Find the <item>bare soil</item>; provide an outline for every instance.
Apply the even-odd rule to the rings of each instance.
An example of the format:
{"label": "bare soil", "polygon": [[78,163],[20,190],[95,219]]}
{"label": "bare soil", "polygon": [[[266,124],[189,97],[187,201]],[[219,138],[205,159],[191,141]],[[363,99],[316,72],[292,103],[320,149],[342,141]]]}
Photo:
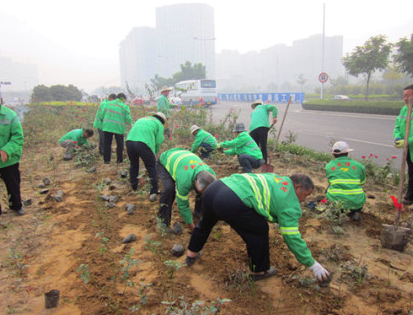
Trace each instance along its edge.
{"label": "bare soil", "polygon": [[[32,199],[32,205],[25,207],[27,215],[17,216],[6,207],[4,188],[2,202],[4,212],[0,219],[0,314],[133,314],[131,307],[141,306],[140,314],[164,314],[167,307],[163,301],[175,301],[188,308],[198,300],[210,305],[219,298],[229,299],[219,314],[341,314],[409,314],[413,309],[413,247],[410,241],[403,253],[381,248],[380,233],[383,222],[392,224],[394,209],[389,196],[395,192],[395,187],[365,186],[366,194],[376,197],[367,201],[360,223],[348,220],[341,227],[343,233],[335,233],[331,228],[332,223],[322,219],[303,205],[303,215],[300,225],[300,230],[315,258],[334,274],[330,286],[322,287],[315,283],[311,272],[297,262],[288,249],[276,227],[270,227],[271,262],[277,269],[277,276],[253,284],[247,277],[248,263],[245,245],[238,235],[225,224],[219,223],[214,229],[203,251],[203,256],[191,267],[181,266],[175,273],[164,262],[170,260],[183,264],[185,255],[176,259],[170,252],[175,242],[187,247],[190,236],[185,227],[182,235],[165,235],[158,229],[156,218],[158,203],[149,202],[147,192],[141,187],[141,194],[132,194],[127,178],[121,178],[120,172],[127,169],[127,163],[104,165],[99,159],[96,172],[88,173],[71,161],[63,162],[61,148],[52,147],[26,149],[21,163],[23,199]],[[318,189],[308,200],[315,200],[317,195],[323,195],[326,185],[324,171],[316,166],[304,166],[284,158],[273,159],[276,172],[281,175],[303,172],[311,175]],[[235,160],[224,160],[222,164],[209,163],[221,178],[239,171]],[[53,289],[61,290],[58,308],[45,309],[44,293]],[[127,278],[120,263],[131,250],[138,265],[130,267]],[[108,208],[99,195],[116,195],[120,197],[114,208]],[[49,193],[40,195],[38,186],[46,176],[50,178]],[[88,283],[81,279],[82,272],[77,270],[81,264],[87,265],[90,275]],[[137,236],[137,241],[122,245],[122,239],[132,233]],[[63,202],[58,202],[51,198],[59,190],[64,191]],[[128,215],[125,207],[127,203],[137,205],[134,214]],[[183,223],[175,205],[172,220]],[[411,213],[402,212],[402,223],[411,219]],[[140,292],[140,285],[150,285],[144,293]],[[104,184],[105,178],[110,178],[111,184]],[[135,287],[125,286],[127,280]],[[198,314],[190,311],[178,314]]]}

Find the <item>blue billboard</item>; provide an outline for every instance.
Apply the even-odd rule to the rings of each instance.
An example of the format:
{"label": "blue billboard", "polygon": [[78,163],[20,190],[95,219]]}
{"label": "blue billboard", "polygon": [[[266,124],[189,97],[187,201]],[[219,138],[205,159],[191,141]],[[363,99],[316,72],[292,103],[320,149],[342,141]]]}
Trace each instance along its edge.
{"label": "blue billboard", "polygon": [[261,99],[265,102],[274,103],[287,103],[290,97],[292,97],[292,103],[298,104],[302,104],[304,97],[305,93],[304,92],[300,93],[218,93],[218,100],[227,101],[251,102]]}

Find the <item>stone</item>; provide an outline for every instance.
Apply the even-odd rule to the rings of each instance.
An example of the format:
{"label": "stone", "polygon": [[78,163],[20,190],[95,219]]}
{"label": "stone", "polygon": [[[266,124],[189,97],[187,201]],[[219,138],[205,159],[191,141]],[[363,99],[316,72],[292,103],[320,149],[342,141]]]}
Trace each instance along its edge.
{"label": "stone", "polygon": [[114,195],[113,195],[109,196],[108,202],[109,201],[111,203],[116,203],[118,201],[119,197]]}
{"label": "stone", "polygon": [[104,178],[104,183],[107,185],[111,184],[111,179],[110,178],[106,178],[105,180]]}
{"label": "stone", "polygon": [[179,222],[175,222],[173,225],[173,227],[175,234],[179,234],[183,232],[183,228],[182,226]]}
{"label": "stone", "polygon": [[128,171],[121,171],[120,174],[121,178],[126,178],[128,173],[126,172]]}
{"label": "stone", "polygon": [[122,242],[122,244],[130,243],[136,241],[137,239],[136,235],[134,234],[130,234],[124,238]]}
{"label": "stone", "polygon": [[85,170],[86,172],[91,173],[96,172],[96,166],[93,166]]}
{"label": "stone", "polygon": [[222,161],[220,160],[216,160],[215,164],[216,163],[218,165],[222,165]]}
{"label": "stone", "polygon": [[49,189],[41,189],[39,193],[41,194],[45,194],[49,192]]}
{"label": "stone", "polygon": [[101,195],[101,199],[104,201],[109,201],[110,196],[106,195]]}
{"label": "stone", "polygon": [[63,156],[63,160],[68,161],[72,159],[72,156],[70,154],[66,154]]}
{"label": "stone", "polygon": [[110,202],[109,203],[108,202],[106,206],[109,208],[112,208],[116,206],[114,203]]}
{"label": "stone", "polygon": [[45,188],[45,185],[43,184],[40,184],[36,185],[36,188],[40,188],[41,189]]}
{"label": "stone", "polygon": [[58,190],[56,193],[56,195],[63,196],[64,194],[64,192],[62,190]]}
{"label": "stone", "polygon": [[136,209],[136,206],[132,204],[126,204],[126,210],[128,214],[128,215],[132,215]]}
{"label": "stone", "polygon": [[32,203],[32,199],[25,199],[27,200],[23,200],[22,202],[24,206],[30,206]]}
{"label": "stone", "polygon": [[177,257],[179,257],[183,255],[185,251],[184,247],[180,244],[174,244],[174,246],[172,248],[172,254]]}
{"label": "stone", "polygon": [[51,184],[51,180],[50,179],[46,177],[46,178],[43,179],[43,182],[45,186],[47,186]]}
{"label": "stone", "polygon": [[63,199],[62,195],[57,195],[57,194],[53,196],[52,195],[52,199],[53,199],[58,202],[62,202],[63,200]]}

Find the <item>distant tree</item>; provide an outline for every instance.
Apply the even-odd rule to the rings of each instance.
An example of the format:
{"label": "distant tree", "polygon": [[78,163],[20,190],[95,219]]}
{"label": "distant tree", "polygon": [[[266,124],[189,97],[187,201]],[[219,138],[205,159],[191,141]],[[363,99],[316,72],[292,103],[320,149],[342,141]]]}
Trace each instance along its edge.
{"label": "distant tree", "polygon": [[400,41],[395,44],[397,48],[397,52],[394,58],[397,65],[397,67],[399,71],[410,75],[413,76],[413,32],[410,37],[410,42],[406,37],[401,39],[400,40]]}
{"label": "distant tree", "polygon": [[307,80],[304,76],[303,74],[300,74],[297,80],[297,82],[300,86],[301,88],[301,92],[303,92],[303,88],[304,84],[308,81]]}
{"label": "distant tree", "polygon": [[178,82],[185,80],[194,80],[205,79],[206,75],[206,68],[202,63],[198,63],[193,65],[187,60],[186,63],[180,65],[181,71],[173,74],[172,78],[162,78],[157,73],[151,81],[152,85],[158,89],[164,86],[174,86]]}
{"label": "distant tree", "polygon": [[31,96],[31,101],[34,102],[38,102],[51,101],[52,99],[52,97],[49,88],[44,85],[39,85],[35,87],[34,86]]}
{"label": "distant tree", "polygon": [[366,74],[367,78],[366,83],[365,100],[368,101],[369,85],[371,76],[374,71],[378,70],[382,70],[386,68],[388,64],[391,51],[392,44],[388,44],[385,35],[377,35],[379,36],[374,36],[367,40],[363,46],[357,46],[353,52],[342,59],[342,62],[349,74],[357,77],[360,74]]}
{"label": "distant tree", "polygon": [[33,102],[52,101],[80,101],[82,98],[82,92],[76,87],[72,85],[67,86],[59,85],[55,85],[50,87],[50,88],[43,85],[39,85],[34,88],[32,94],[31,98]]}

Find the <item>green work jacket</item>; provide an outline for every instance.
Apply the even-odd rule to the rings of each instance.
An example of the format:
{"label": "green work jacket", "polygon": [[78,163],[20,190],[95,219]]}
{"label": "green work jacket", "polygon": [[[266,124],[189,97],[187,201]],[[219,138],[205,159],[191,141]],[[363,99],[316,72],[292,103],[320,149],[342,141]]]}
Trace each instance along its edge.
{"label": "green work jacket", "polygon": [[204,129],[199,129],[195,137],[195,139],[191,149],[191,153],[192,151],[194,153],[203,142],[210,145],[211,145],[215,150],[217,146],[217,142],[214,136],[212,136],[209,132],[202,130]]}
{"label": "green work jacket", "polygon": [[180,148],[175,148],[163,152],[160,157],[160,163],[166,168],[168,172],[175,181],[176,187],[177,204],[180,213],[186,224],[191,224],[193,221],[192,213],[189,204],[189,198],[188,196],[190,191],[195,188],[194,183],[197,174],[202,171],[206,171],[216,176],[215,172],[196,155],[187,150]]}
{"label": "green work jacket", "polygon": [[157,110],[159,113],[159,111],[163,113],[168,119],[169,115],[169,111],[171,106],[169,99],[163,94],[162,93],[158,100],[157,106]]}
{"label": "green work jacket", "polygon": [[[394,130],[394,139],[404,139],[405,141],[405,131],[407,120],[408,107],[406,105],[402,107],[398,117],[397,117]],[[411,119],[411,124],[408,141],[409,145],[410,160],[413,162],[413,119]],[[412,113],[412,118],[413,116],[413,111]]]}
{"label": "green work jacket", "polygon": [[8,156],[7,160],[4,162],[0,161],[0,168],[8,167],[15,164],[19,162],[21,158],[24,139],[23,131],[18,115],[12,110],[2,105],[0,107],[0,150],[6,152]]}
{"label": "green work jacket", "polygon": [[289,177],[281,177],[278,175],[269,173],[263,174],[249,174],[234,174],[228,177],[222,178],[221,181],[233,191],[243,202],[247,207],[252,208],[270,222],[279,224],[281,233],[289,249],[295,256],[299,262],[307,266],[312,266],[315,261],[304,240],[303,240],[299,231],[299,220],[302,215],[301,207],[292,182]]}
{"label": "green work jacket", "polygon": [[257,144],[249,134],[247,131],[243,131],[234,140],[221,142],[221,148],[230,148],[230,150],[226,150],[223,152],[227,155],[234,155],[247,154],[253,157],[258,160],[263,158],[262,152]]}
{"label": "green work jacket", "polygon": [[95,120],[93,126],[93,127],[101,130],[102,128],[102,119],[103,114],[102,112],[104,109],[105,104],[109,102],[109,100],[105,99],[104,99],[99,106],[97,110]]}
{"label": "green work jacket", "polygon": [[62,137],[60,138],[59,143],[61,143],[66,140],[71,140],[77,143],[78,146],[82,146],[82,145],[86,144],[86,146],[89,146],[89,142],[88,142],[87,138],[84,137],[84,132],[82,128],[80,129],[75,129],[70,131]]}
{"label": "green work jacket", "polygon": [[126,141],[133,141],[142,142],[146,144],[151,150],[154,154],[158,153],[161,146],[164,141],[164,127],[162,123],[156,118],[151,116],[152,117],[145,117],[137,120],[132,127],[128,134]]}
{"label": "green work jacket", "polygon": [[366,201],[366,196],[361,186],[365,183],[366,178],[364,165],[359,162],[355,161],[348,157],[339,157],[330,162],[326,166],[326,172],[329,185],[327,192],[327,200],[342,202],[345,208],[351,210],[357,210],[362,208]]}
{"label": "green work jacket", "polygon": [[257,105],[251,114],[251,122],[249,128],[250,132],[260,127],[265,127],[269,128],[270,127],[269,120],[269,113],[272,112],[273,118],[276,118],[278,113],[276,106],[268,104],[264,104],[266,105]]}
{"label": "green work jacket", "polygon": [[129,107],[125,103],[120,100],[122,99],[115,99],[117,100],[110,101],[106,103],[100,117],[102,121],[102,130],[108,132],[124,135],[126,131],[126,124],[132,124],[132,119],[130,113]]}

